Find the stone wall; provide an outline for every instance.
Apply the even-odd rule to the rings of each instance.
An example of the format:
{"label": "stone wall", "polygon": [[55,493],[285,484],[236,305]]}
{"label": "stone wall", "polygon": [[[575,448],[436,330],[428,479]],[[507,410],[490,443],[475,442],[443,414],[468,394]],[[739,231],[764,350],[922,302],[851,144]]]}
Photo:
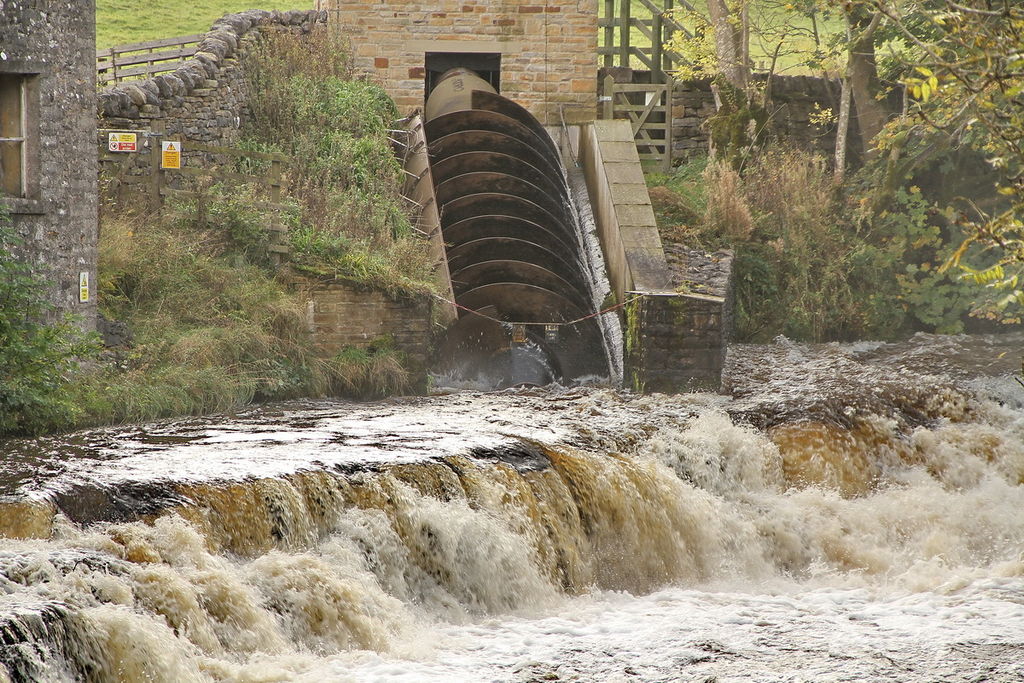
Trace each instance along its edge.
{"label": "stone wall", "polygon": [[696,155],[706,154],[709,148],[710,133],[705,122],[716,113],[714,98],[711,91],[709,81],[680,81],[675,84],[673,102],[673,159],[686,159]]}
{"label": "stone wall", "polygon": [[230,145],[238,141],[241,123],[245,119],[248,93],[247,81],[240,59],[257,39],[261,28],[280,27],[308,33],[315,25],[326,21],[326,13],[315,11],[281,11],[249,10],[238,14],[227,15],[216,21],[198,45],[196,54],[172,72],[145,79],[127,81],[104,88],[97,97],[101,128],[131,130],[156,131],[188,140],[217,145]]}
{"label": "stone wall", "polygon": [[[831,156],[834,152],[835,138],[835,124],[815,125],[810,120],[815,109],[831,109],[834,115],[838,114],[839,82],[808,76],[776,76],[772,78],[769,126],[772,134],[801,148]],[[685,159],[708,152],[710,134],[705,122],[717,112],[709,80],[676,81],[673,90],[673,159]],[[613,75],[617,82],[650,83],[650,72],[615,67],[601,70],[601,79],[607,73]],[[855,124],[851,131],[850,148],[855,150],[859,144]],[[766,74],[757,74],[754,78],[764,81]]]}
{"label": "stone wall", "polygon": [[406,355],[408,368],[414,373],[414,384],[424,385],[431,352],[431,300],[426,297],[401,299],[393,298],[379,291],[371,291],[344,280],[304,281],[295,285],[307,298],[308,323],[318,350],[323,356],[333,356],[347,347],[367,348],[385,336],[393,340],[395,347]]}
{"label": "stone wall", "polygon": [[638,391],[653,392],[719,391],[729,332],[731,303],[722,297],[691,294],[663,293],[647,293],[625,306],[626,329],[625,362],[627,385]]}
{"label": "stone wall", "polygon": [[[97,194],[95,56],[95,10],[93,0],[77,0],[73,2],[0,2],[0,71],[8,85],[19,82],[25,86],[25,190],[10,193],[17,196],[0,196],[11,212],[14,226],[25,242],[26,258],[39,266],[37,270],[48,282],[48,296],[59,312],[76,314],[83,329],[96,328]],[[1,105],[8,113],[15,104],[7,87]],[[83,301],[80,285],[82,276],[88,279],[87,301]]]}
{"label": "stone wall", "polygon": [[[830,109],[838,115],[839,81],[830,82],[822,78],[806,76],[776,76],[772,78],[769,127],[772,134],[800,148],[830,156],[834,153],[835,137],[835,124],[815,125],[810,122],[811,115],[815,110],[815,104],[820,110]],[[709,81],[686,81],[677,83],[674,93],[673,120],[673,148],[675,157],[684,159],[695,154],[707,152],[710,133],[705,125],[706,120],[715,114],[715,105]]]}
{"label": "stone wall", "polygon": [[597,0],[580,0],[571,3],[542,0],[422,0],[317,0],[317,7],[329,11],[331,25],[337,25],[352,41],[356,67],[381,82],[405,113],[425,104],[426,53],[500,54],[500,93],[524,106],[544,124],[559,124],[562,114],[570,124],[595,119],[597,82]]}
{"label": "stone wall", "polygon": [[[831,158],[834,154],[836,130],[835,122],[818,126],[810,120],[817,106],[819,110],[831,109],[832,114],[837,118],[839,109],[840,84],[838,80],[830,81],[819,77],[803,76],[774,76],[771,87],[772,99],[770,126],[773,133],[801,148],[821,153]],[[859,147],[859,136],[856,123],[856,112],[852,111],[851,126],[848,142],[848,154],[852,155]]]}

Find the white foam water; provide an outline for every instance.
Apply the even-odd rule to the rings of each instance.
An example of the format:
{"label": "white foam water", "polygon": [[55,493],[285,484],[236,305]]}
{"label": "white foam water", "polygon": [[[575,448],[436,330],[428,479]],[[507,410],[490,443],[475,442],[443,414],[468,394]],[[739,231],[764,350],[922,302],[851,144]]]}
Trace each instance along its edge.
{"label": "white foam water", "polygon": [[[600,389],[448,396],[419,401],[411,412],[393,404],[358,408],[358,435],[341,407],[303,413],[303,423],[326,444],[344,438],[371,453],[366,470],[346,471],[315,462],[254,481],[212,479],[169,490],[169,506],[138,521],[79,526],[57,515],[46,538],[3,541],[0,557],[0,680],[303,681],[1024,681],[1024,411],[1006,396],[1005,378],[972,381],[969,390],[921,390],[950,383],[924,377],[901,392],[867,368],[861,375],[870,388],[852,386],[851,367],[863,355],[879,356],[882,346],[819,349],[783,342],[764,353],[785,355],[793,364],[758,382],[771,389],[760,399],[748,383],[734,401],[704,395],[635,397]],[[491,423],[500,433],[532,435],[511,450],[481,448],[465,455],[386,462],[396,424],[436,410],[447,445]],[[827,377],[832,362],[845,368],[835,387],[800,386],[802,373]],[[285,438],[277,448],[318,448],[314,437],[299,444]],[[148,455],[184,463],[190,450]],[[211,452],[203,439],[191,439],[192,454]],[[780,406],[779,393],[797,397]]]}

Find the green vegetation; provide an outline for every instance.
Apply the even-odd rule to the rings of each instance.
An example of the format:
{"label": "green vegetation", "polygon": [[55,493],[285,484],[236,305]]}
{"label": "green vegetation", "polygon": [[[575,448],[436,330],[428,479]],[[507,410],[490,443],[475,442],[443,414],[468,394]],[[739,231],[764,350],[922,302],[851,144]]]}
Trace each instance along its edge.
{"label": "green vegetation", "polygon": [[[304,302],[279,278],[266,249],[271,239],[266,195],[249,186],[206,184],[197,198],[171,203],[159,217],[111,216],[104,221],[101,243],[101,298],[106,316],[128,323],[134,335],[132,348],[111,364],[90,373],[80,394],[91,421],[108,422],[228,409],[254,401],[322,395],[377,396],[410,390],[410,377],[402,356],[387,339],[378,340],[365,349],[348,349],[330,359],[317,356],[306,328]],[[430,269],[422,257],[422,242],[414,237],[398,193],[401,170],[391,150],[386,129],[396,117],[395,106],[379,87],[350,79],[347,51],[325,31],[300,37],[285,33],[270,35],[245,65],[254,86],[243,147],[251,151],[282,152],[290,156],[288,201],[294,208],[284,216],[292,248],[291,269],[348,280],[396,294],[425,293]],[[268,171],[268,162],[250,157],[236,170],[255,175]]]}
{"label": "green vegetation", "polygon": [[[1005,0],[799,0],[707,0],[708,17],[696,16],[705,30],[698,40],[675,40],[669,47],[692,58],[695,70],[710,76],[724,106],[708,123],[716,158],[698,179],[689,165],[672,177],[655,178],[653,194],[665,238],[735,249],[738,335],[745,340],[763,340],[777,334],[812,340],[897,336],[918,330],[953,332],[986,327],[968,316],[1002,322],[1020,322],[1024,312],[1024,114],[1024,83],[1021,76],[1024,10]],[[771,91],[750,74],[754,40],[801,31],[799,17],[840,20],[844,32],[825,41],[819,33],[813,51],[798,56],[808,67],[840,73],[840,110],[813,112],[811,124],[834,126],[837,142],[832,159],[818,159],[772,142],[758,114],[772,110]],[[860,139],[853,165],[846,162],[846,134],[854,104]],[[753,18],[774,13],[778,23],[768,29]]]}
{"label": "green vegetation", "polygon": [[934,183],[898,188],[890,206],[868,221],[867,197],[873,188],[879,167],[871,164],[837,189],[825,160],[774,144],[753,153],[740,172],[725,161],[694,160],[669,175],[649,175],[652,197],[663,239],[711,250],[730,247],[735,253],[734,275],[738,339],[745,341],[766,341],[780,334],[803,340],[893,338],[919,330],[953,333],[965,330],[966,316],[987,293],[985,285],[943,269],[963,236],[937,206],[942,195]]}
{"label": "green vegetation", "polygon": [[53,313],[44,301],[42,291],[44,284],[16,254],[19,244],[4,208],[0,204],[0,434],[9,432],[32,433],[72,424],[79,413],[66,381],[76,367],[75,357],[92,355],[96,349],[93,340],[83,335],[68,320],[46,321]]}
{"label": "green vegetation", "polygon": [[408,208],[400,195],[402,169],[391,149],[388,131],[399,117],[394,103],[378,85],[351,79],[346,53],[340,38],[329,32],[299,38],[283,33],[264,43],[264,49],[251,56],[247,68],[253,87],[245,144],[250,148],[287,153],[293,160],[290,194],[298,201],[299,224],[291,233],[293,266],[309,274],[348,278],[393,293],[429,293],[432,267],[421,241],[409,223]]}
{"label": "green vegetation", "polygon": [[96,22],[97,48],[102,49],[123,44],[202,33],[208,30],[214,21],[225,14],[238,12],[250,9],[313,9],[312,0],[168,0],[157,3],[140,0],[96,0]]}
{"label": "green vegetation", "polygon": [[[752,32],[749,48],[750,58],[757,70],[773,69],[776,73],[797,74],[820,72],[823,67],[835,71],[835,64],[827,59],[838,36],[843,35],[843,22],[835,13],[821,10],[813,11],[815,3],[804,0],[760,0],[751,3],[748,19]],[[709,40],[707,0],[691,0],[692,12],[682,7],[671,10],[670,16],[692,33],[703,33]],[[682,56],[686,61],[706,66],[715,52],[708,40],[687,44],[680,35],[670,36],[666,46]],[[650,45],[650,40],[638,26],[630,30],[630,45]],[[647,7],[634,2],[630,15],[636,19],[649,20],[653,14]],[[605,46],[605,30],[599,29],[599,45]],[[644,69],[644,65],[634,56],[632,63],[633,68]],[[695,75],[684,68],[678,78],[688,78]],[[616,28],[613,44],[618,45],[620,39]],[[604,3],[599,3],[600,14],[604,17]],[[616,0],[616,13],[621,3]]]}
{"label": "green vegetation", "polygon": [[[0,434],[16,434],[233,409],[253,401],[333,395],[368,399],[413,389],[405,357],[387,337],[326,359],[316,352],[307,327],[305,301],[293,285],[295,271],[311,277],[342,277],[356,286],[386,290],[396,296],[421,296],[430,290],[430,269],[421,240],[415,236],[399,195],[401,169],[391,149],[387,131],[397,116],[394,104],[379,87],[349,78],[347,53],[326,31],[301,38],[287,34],[272,35],[246,65],[259,83],[243,145],[251,151],[283,152],[291,157],[283,219],[292,248],[290,268],[278,269],[269,257],[271,215],[265,188],[200,178],[192,196],[171,197],[158,215],[140,214],[105,203],[101,218],[99,298],[103,316],[126,324],[131,333],[131,344],[76,363],[93,352],[68,323],[45,325],[36,280],[11,254],[15,246],[8,228],[0,226]],[[227,170],[257,176],[269,170],[268,162],[254,156]]]}
{"label": "green vegetation", "polygon": [[128,323],[133,335],[131,348],[117,353],[111,362],[84,371],[76,389],[78,403],[86,408],[79,424],[136,421],[164,416],[228,410],[253,401],[328,395],[365,397],[408,389],[408,372],[403,368],[401,355],[382,340],[371,351],[346,352],[335,358],[319,358],[314,351],[306,327],[303,303],[266,263],[264,253],[255,248],[265,240],[268,217],[251,206],[257,199],[243,188],[213,186],[200,199],[173,203],[163,215],[149,218],[130,214],[105,219],[101,241],[100,294],[106,316]]}

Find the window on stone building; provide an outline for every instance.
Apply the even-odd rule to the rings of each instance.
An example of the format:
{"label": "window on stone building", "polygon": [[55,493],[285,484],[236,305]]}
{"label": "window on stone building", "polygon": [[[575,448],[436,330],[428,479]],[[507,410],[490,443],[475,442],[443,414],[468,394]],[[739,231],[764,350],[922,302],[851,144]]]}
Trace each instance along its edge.
{"label": "window on stone building", "polygon": [[27,156],[29,143],[27,138],[28,90],[29,77],[21,74],[0,73],[0,196],[23,197],[28,195],[27,178]]}

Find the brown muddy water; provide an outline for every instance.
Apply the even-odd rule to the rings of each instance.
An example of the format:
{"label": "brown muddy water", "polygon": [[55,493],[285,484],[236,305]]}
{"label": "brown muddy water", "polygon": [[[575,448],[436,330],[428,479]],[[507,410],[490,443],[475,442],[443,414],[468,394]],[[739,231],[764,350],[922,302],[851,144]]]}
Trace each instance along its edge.
{"label": "brown muddy water", "polygon": [[921,335],[897,344],[804,345],[786,341],[730,349],[726,395],[638,396],[601,387],[457,393],[368,404],[322,401],[271,405],[224,416],[89,431],[62,437],[0,443],[0,681],[1024,681],[1024,389],[1015,381],[1024,335],[947,337]]}

